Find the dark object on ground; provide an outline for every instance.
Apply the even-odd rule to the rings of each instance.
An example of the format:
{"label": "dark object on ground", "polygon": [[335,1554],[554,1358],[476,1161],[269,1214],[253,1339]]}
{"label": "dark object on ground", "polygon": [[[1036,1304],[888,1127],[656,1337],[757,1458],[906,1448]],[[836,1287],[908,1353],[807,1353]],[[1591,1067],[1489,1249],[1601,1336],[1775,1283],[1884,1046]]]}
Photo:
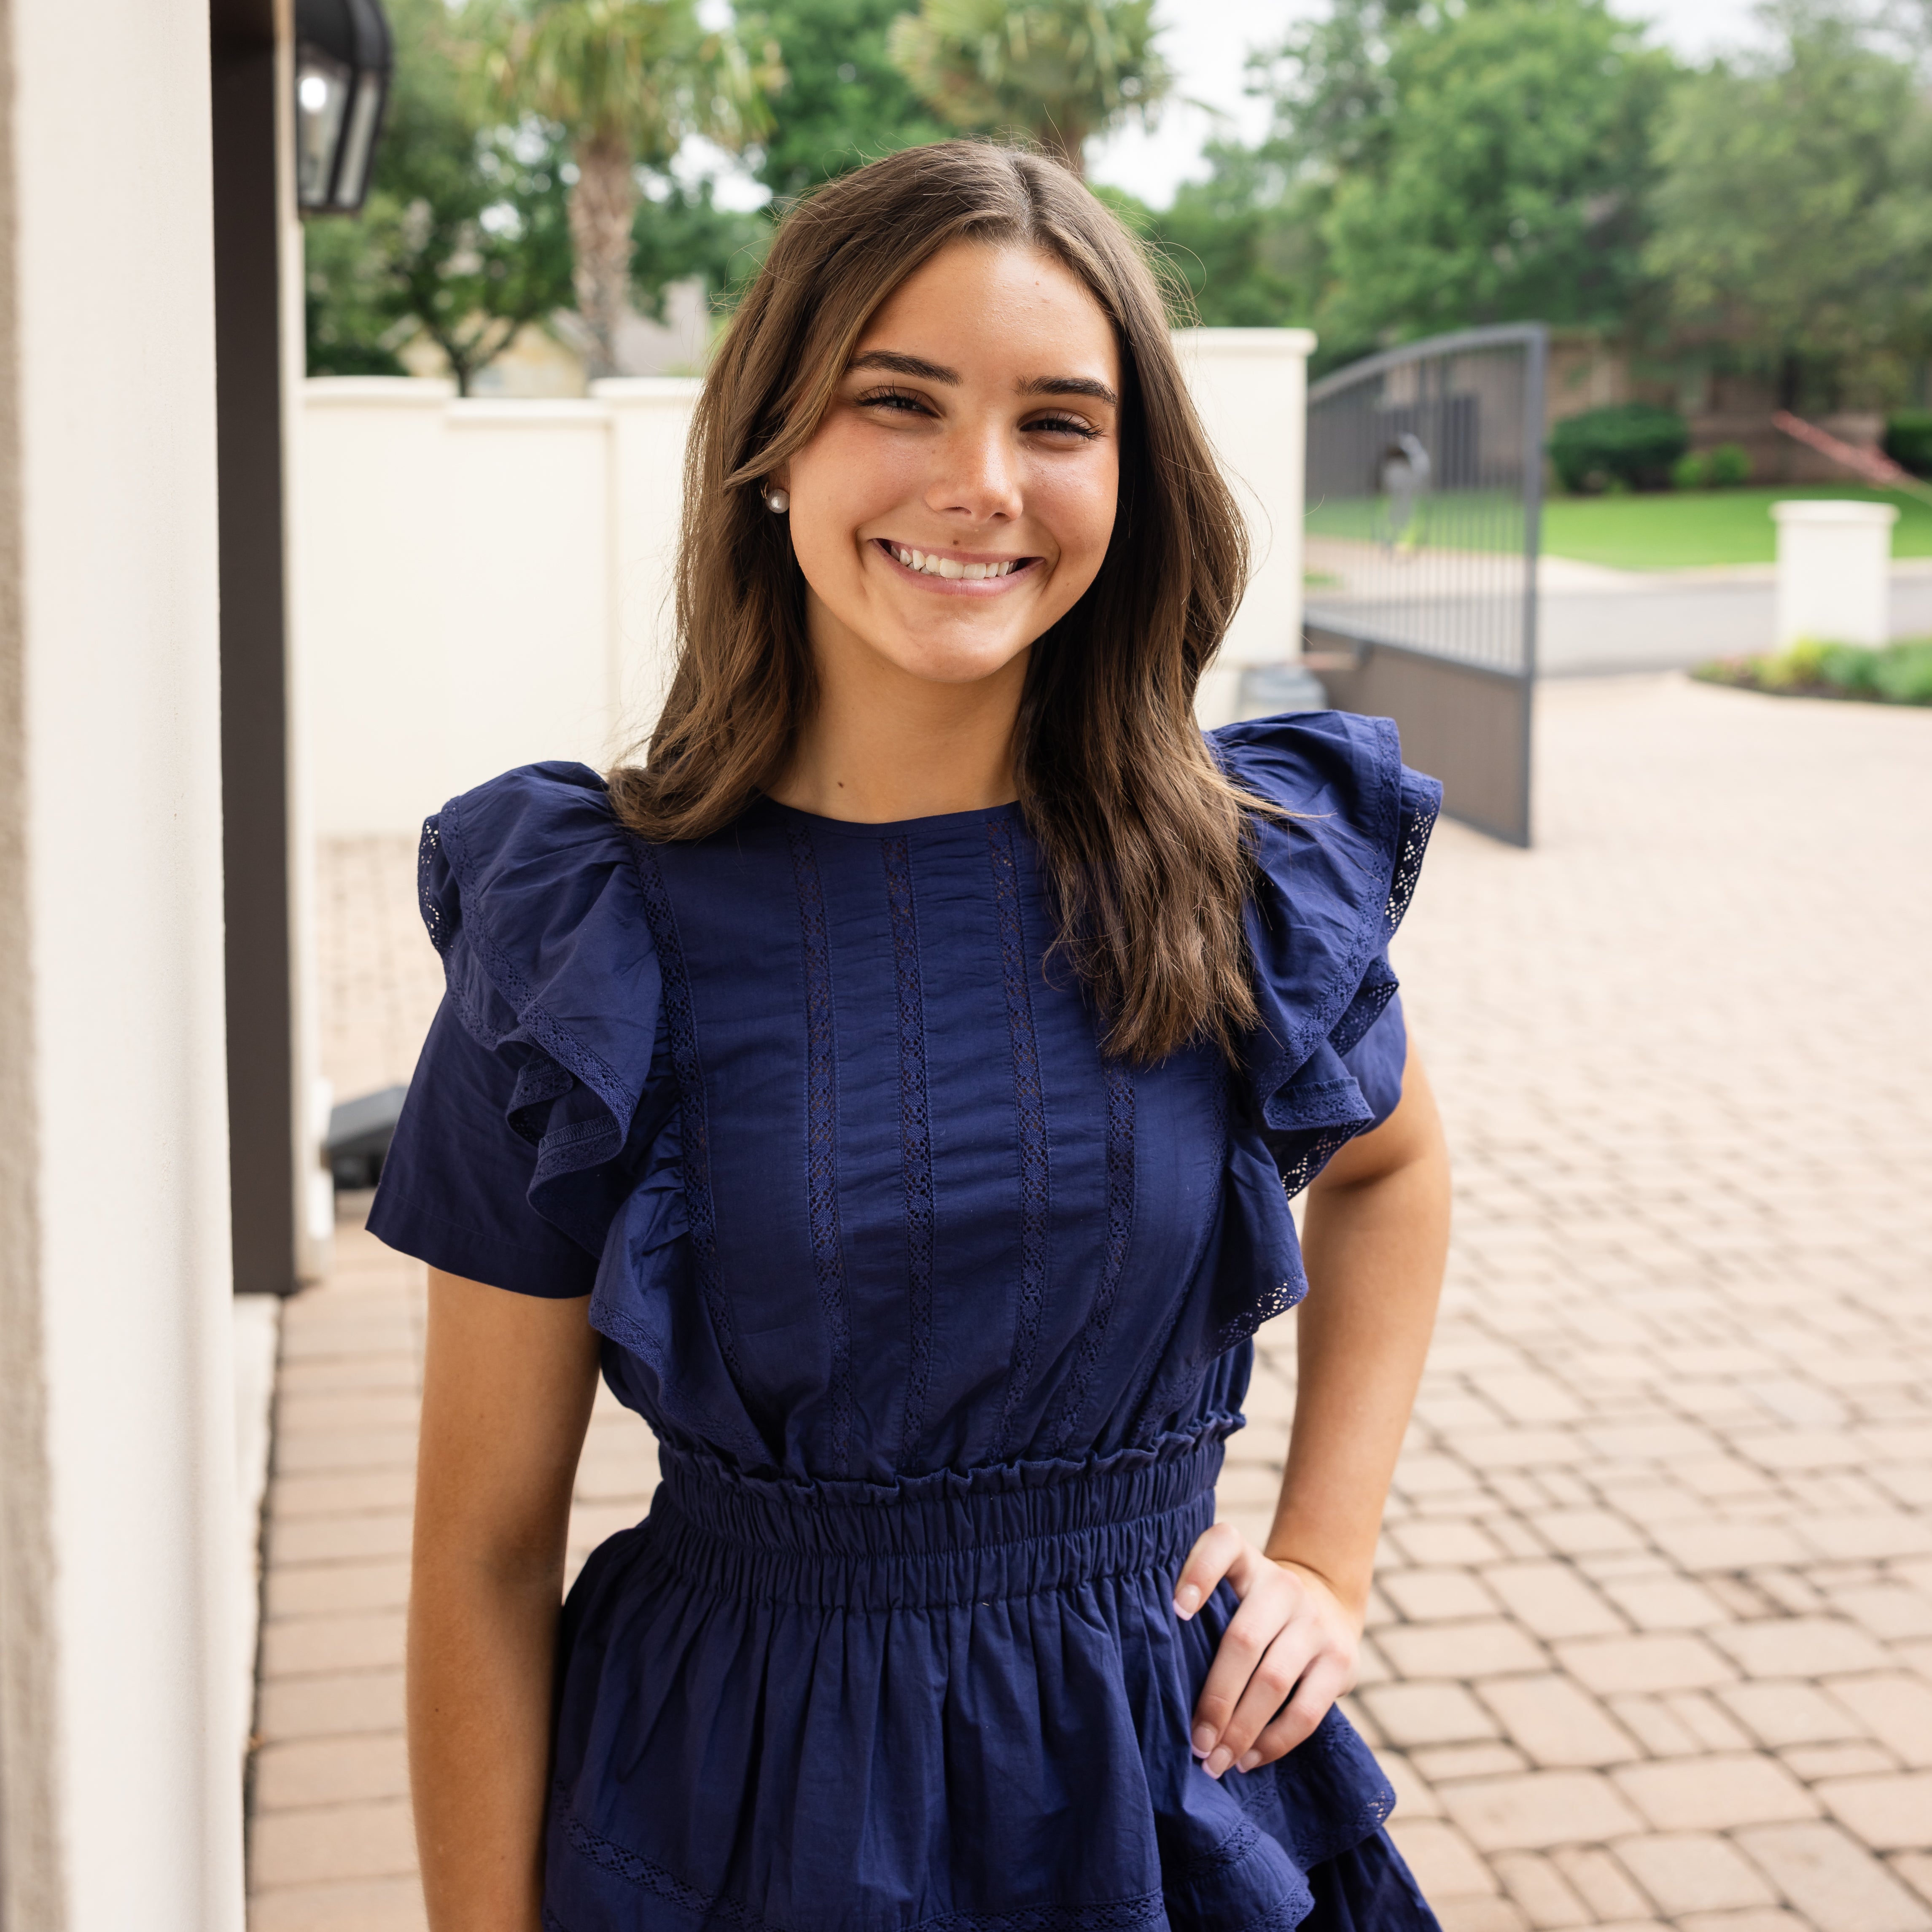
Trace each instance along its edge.
{"label": "dark object on ground", "polygon": [[337,1105],[332,1110],[325,1149],[337,1190],[345,1190],[374,1187],[378,1181],[407,1090],[406,1086],[395,1086]]}
{"label": "dark object on ground", "polygon": [[1674,466],[1689,446],[1689,431],[1683,418],[1674,411],[1650,404],[1632,403],[1592,410],[1558,422],[1550,434],[1547,451],[1563,488],[1573,493],[1593,493],[1618,487],[1635,490],[1668,488]]}
{"label": "dark object on ground", "polygon": [[1895,412],[1888,417],[1882,446],[1886,454],[1904,469],[1920,477],[1932,476],[1932,410],[1916,410]]}
{"label": "dark object on ground", "polygon": [[1699,666],[1692,674],[1702,681],[1778,695],[1814,697],[1932,707],[1932,638],[1899,642],[1881,649],[1804,640],[1776,655],[1718,660]]}

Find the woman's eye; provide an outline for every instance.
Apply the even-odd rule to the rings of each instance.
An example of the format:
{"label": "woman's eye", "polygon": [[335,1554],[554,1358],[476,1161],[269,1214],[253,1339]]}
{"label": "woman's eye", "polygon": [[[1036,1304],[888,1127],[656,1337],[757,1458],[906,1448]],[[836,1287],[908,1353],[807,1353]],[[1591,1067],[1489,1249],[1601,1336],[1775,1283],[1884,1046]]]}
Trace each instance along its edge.
{"label": "woman's eye", "polygon": [[883,391],[866,394],[857,399],[860,407],[878,409],[892,412],[927,413],[927,406],[921,398],[900,392]]}
{"label": "woman's eye", "polygon": [[1093,440],[1100,433],[1088,424],[1072,417],[1054,416],[1032,420],[1026,425],[1029,430],[1047,434],[1070,435],[1084,440]]}

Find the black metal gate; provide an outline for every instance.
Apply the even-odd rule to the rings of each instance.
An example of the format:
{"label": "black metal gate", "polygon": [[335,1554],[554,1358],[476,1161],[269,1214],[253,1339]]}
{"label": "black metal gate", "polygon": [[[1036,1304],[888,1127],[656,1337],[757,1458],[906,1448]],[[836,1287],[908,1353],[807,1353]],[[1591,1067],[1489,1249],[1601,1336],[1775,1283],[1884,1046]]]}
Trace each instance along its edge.
{"label": "black metal gate", "polygon": [[1478,829],[1520,845],[1530,843],[1530,773],[1547,334],[1543,324],[1480,328],[1420,340],[1345,367],[1310,388],[1307,424],[1305,624],[1307,659],[1338,707],[1394,718],[1402,730],[1406,758],[1443,782],[1445,810]]}

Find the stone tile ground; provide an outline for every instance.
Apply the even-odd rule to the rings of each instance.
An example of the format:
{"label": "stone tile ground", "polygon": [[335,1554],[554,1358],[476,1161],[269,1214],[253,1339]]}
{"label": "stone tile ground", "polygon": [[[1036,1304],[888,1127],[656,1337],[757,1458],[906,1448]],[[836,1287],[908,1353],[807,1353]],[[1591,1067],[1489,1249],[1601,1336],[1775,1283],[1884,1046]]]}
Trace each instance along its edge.
{"label": "stone tile ground", "polygon": [[[1394,1830],[1450,1932],[1603,1925],[1621,1932],[1932,1932],[1932,715],[1756,698],[1664,679],[1547,686],[1541,695],[1538,848],[1523,854],[1444,825],[1398,953],[1410,1013],[1442,1094],[1457,1168],[1459,1215],[1444,1319],[1390,1507],[1364,1678],[1351,1704],[1402,1794]],[[268,1533],[268,1594],[251,1832],[256,1932],[386,1932],[419,1927],[400,1730],[400,1635],[421,1329],[421,1270],[377,1247],[346,1199],[336,1273],[287,1310]],[[405,1078],[436,989],[431,956],[414,935],[410,855],[394,843],[356,841],[329,854],[322,898],[328,1068],[344,1095]],[[1293,1322],[1264,1330],[1250,1420],[1223,1483],[1223,1508],[1256,1526],[1264,1520],[1294,1382]],[[653,1478],[642,1427],[600,1406],[578,1485],[572,1556],[643,1512]]]}

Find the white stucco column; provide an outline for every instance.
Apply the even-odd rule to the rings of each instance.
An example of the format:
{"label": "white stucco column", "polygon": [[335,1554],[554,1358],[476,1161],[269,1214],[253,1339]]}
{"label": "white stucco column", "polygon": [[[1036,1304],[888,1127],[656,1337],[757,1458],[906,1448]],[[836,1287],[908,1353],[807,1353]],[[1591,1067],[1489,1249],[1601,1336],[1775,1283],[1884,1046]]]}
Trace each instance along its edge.
{"label": "white stucco column", "polygon": [[1778,527],[1775,645],[1780,650],[1802,639],[1880,646],[1888,641],[1892,528],[1900,513],[1894,506],[1865,501],[1792,500],[1774,502],[1769,510]]}
{"label": "white stucco column", "polygon": [[80,16],[69,0],[0,1],[0,1918],[25,1932],[237,1932],[242,1923],[241,1801],[233,1642],[234,1472],[225,1078],[208,10],[202,0],[98,0]]}
{"label": "white stucco column", "polygon": [[1312,332],[1297,328],[1203,328],[1176,332],[1174,338],[1198,409],[1247,520],[1253,566],[1249,586],[1215,664],[1203,680],[1196,709],[1204,724],[1213,726],[1237,716],[1240,676],[1246,668],[1279,664],[1300,656],[1307,361],[1317,342]]}

